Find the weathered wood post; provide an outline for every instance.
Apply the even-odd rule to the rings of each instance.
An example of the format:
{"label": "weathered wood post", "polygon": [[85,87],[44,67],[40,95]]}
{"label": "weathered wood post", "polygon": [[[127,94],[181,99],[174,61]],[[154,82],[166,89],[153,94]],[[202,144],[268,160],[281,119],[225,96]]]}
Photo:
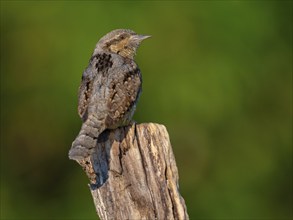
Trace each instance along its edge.
{"label": "weathered wood post", "polygon": [[88,176],[91,184],[89,184],[96,210],[101,220],[114,219],[157,219],[161,220],[182,219],[189,219],[184,200],[179,193],[178,178],[178,173],[175,160],[169,138],[166,128],[162,125],[151,123],[134,124],[127,127],[123,127],[113,130],[106,130],[99,138],[94,152],[90,157],[76,162],[81,165]]}

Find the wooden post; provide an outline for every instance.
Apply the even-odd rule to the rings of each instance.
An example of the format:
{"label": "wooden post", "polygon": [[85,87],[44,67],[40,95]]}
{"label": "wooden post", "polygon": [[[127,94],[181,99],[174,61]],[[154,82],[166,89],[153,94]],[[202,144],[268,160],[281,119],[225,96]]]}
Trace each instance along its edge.
{"label": "wooden post", "polygon": [[88,176],[91,184],[89,184],[91,192],[98,215],[102,220],[115,219],[157,219],[161,220],[166,219],[189,219],[184,200],[179,193],[178,178],[178,173],[167,130],[163,125],[151,123],[134,124],[127,127],[123,127],[113,130],[105,131],[99,138],[94,153],[89,157],[83,160],[76,161],[81,165]]}

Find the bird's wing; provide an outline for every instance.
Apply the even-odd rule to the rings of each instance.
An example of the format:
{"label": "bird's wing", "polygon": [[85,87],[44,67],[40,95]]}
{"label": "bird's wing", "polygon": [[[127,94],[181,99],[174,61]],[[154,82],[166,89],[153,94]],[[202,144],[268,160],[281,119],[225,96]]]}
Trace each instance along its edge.
{"label": "bird's wing", "polygon": [[128,123],[131,119],[133,113],[135,109],[135,105],[139,97],[141,90],[141,85],[142,83],[140,71],[136,64],[132,61],[119,67],[117,67],[112,69],[108,79],[108,93],[107,103],[108,115],[106,119],[106,127],[110,128],[114,128]]}
{"label": "bird's wing", "polygon": [[[98,53],[91,57],[89,64],[86,70],[83,72],[82,79],[79,89],[78,102],[78,111],[79,115],[85,122],[88,117],[88,113],[89,115],[88,109],[89,105],[97,105],[99,104],[99,100],[95,100],[101,95],[94,93],[99,93],[95,87],[99,85],[104,84],[105,79],[108,77],[106,72],[110,71],[113,63],[111,60],[111,55],[106,53]],[[94,96],[95,96],[94,100],[90,100]],[[95,103],[90,103],[90,102],[94,102]]]}

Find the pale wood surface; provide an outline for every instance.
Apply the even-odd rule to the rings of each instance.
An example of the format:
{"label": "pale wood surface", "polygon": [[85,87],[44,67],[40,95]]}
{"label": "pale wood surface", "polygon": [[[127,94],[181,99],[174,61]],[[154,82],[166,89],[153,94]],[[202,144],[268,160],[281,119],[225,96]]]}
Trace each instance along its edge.
{"label": "pale wood surface", "polygon": [[143,124],[134,124],[130,126],[104,132],[99,139],[93,155],[86,159],[78,162],[83,168],[87,174],[91,182],[90,187],[97,213],[102,220],[113,219],[172,219],[189,219],[184,200],[179,193],[178,178],[178,173],[175,160],[170,142],[168,133],[165,126],[152,123],[147,123]]}

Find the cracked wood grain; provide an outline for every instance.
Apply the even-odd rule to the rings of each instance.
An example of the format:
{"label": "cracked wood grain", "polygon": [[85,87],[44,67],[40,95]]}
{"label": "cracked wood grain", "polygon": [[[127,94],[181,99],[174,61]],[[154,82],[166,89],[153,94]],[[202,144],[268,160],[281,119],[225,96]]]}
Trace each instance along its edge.
{"label": "cracked wood grain", "polygon": [[134,124],[127,127],[123,127],[113,130],[106,130],[99,138],[93,154],[90,156],[78,162],[83,168],[90,180],[90,188],[96,209],[97,213],[102,220],[117,219],[189,219],[184,200],[179,193],[178,176],[178,171],[169,138],[166,128],[162,125],[151,123]]}

